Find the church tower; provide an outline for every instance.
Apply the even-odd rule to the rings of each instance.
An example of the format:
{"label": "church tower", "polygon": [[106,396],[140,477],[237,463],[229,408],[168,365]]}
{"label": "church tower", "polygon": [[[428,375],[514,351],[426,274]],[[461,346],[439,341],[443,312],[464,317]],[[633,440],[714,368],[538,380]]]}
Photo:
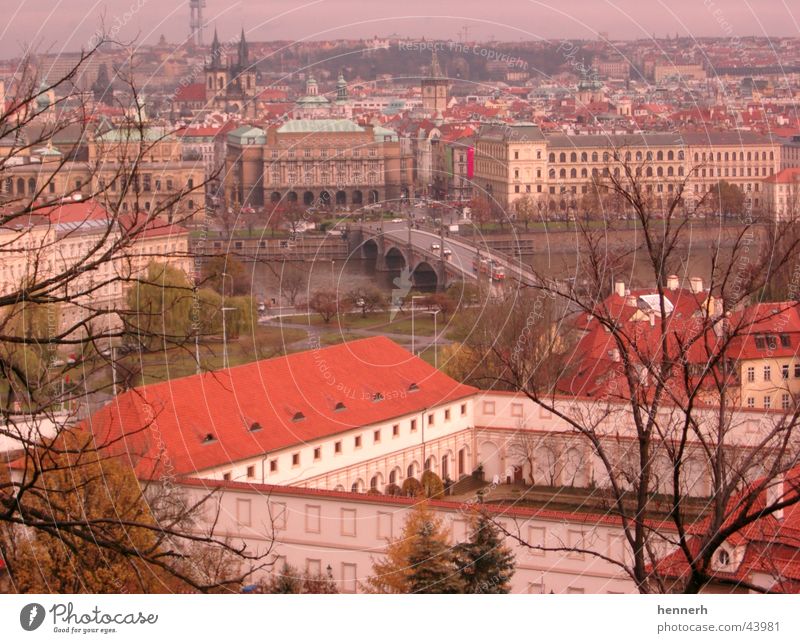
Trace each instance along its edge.
{"label": "church tower", "polygon": [[449,82],[442,73],[435,50],[432,56],[431,70],[429,76],[423,79],[421,83],[423,107],[424,111],[434,116],[443,114],[447,107],[448,99]]}
{"label": "church tower", "polygon": [[238,47],[237,68],[237,77],[239,89],[244,96],[251,97],[255,96],[256,92],[256,76],[254,68],[250,63],[249,56],[249,46],[246,40],[244,30],[242,29],[240,40]]}
{"label": "church tower", "polygon": [[209,62],[205,67],[206,83],[206,100],[209,102],[217,98],[224,96],[228,83],[228,74],[222,60],[222,52],[217,33],[215,28],[214,36],[211,47],[211,56]]}

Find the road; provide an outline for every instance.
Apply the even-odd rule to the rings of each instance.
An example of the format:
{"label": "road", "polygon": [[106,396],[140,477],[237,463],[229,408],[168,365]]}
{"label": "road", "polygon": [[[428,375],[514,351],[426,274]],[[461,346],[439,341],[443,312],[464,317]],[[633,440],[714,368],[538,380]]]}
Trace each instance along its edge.
{"label": "road", "polygon": [[[473,261],[478,255],[494,257],[499,263],[505,267],[507,275],[520,278],[524,282],[533,283],[534,276],[527,270],[520,267],[519,262],[510,261],[494,253],[489,252],[485,249],[480,249],[462,240],[455,240],[446,236],[443,240],[443,249],[449,249],[452,253],[449,262],[462,271],[466,278],[477,279],[477,274],[473,269]],[[383,235],[402,245],[408,244],[408,227],[406,222],[383,222]],[[411,234],[411,241],[414,246],[431,252],[431,244],[442,244],[442,238],[437,234],[424,230],[412,229]]]}

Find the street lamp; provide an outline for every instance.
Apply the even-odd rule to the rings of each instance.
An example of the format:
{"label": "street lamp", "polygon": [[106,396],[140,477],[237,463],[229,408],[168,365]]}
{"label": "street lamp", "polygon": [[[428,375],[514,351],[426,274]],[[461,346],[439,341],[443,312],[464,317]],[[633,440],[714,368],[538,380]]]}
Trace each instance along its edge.
{"label": "street lamp", "polygon": [[429,311],[420,311],[424,314],[432,314],[434,321],[434,336],[433,340],[434,350],[434,365],[437,370],[438,368],[438,337],[437,320],[438,314],[442,311],[439,309]]}
{"label": "street lamp", "polygon": [[412,296],[411,301],[411,306],[412,328],[412,345],[411,343],[412,350],[412,354],[415,354],[415,303],[414,303],[416,299],[423,299],[426,297],[422,295],[418,295],[416,296]]}
{"label": "street lamp", "polygon": [[226,307],[224,305],[221,309],[222,313],[223,337],[223,368],[229,368],[229,364],[227,344],[226,321],[226,312],[236,310],[236,307]]}

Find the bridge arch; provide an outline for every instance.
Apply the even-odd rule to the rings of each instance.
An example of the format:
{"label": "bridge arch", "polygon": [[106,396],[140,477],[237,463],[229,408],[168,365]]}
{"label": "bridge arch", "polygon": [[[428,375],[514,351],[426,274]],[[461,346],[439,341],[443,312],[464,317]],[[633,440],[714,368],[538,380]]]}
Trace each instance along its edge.
{"label": "bridge arch", "polygon": [[431,292],[436,291],[438,284],[438,276],[434,267],[426,261],[422,261],[415,266],[411,276],[413,287],[419,290]]}
{"label": "bridge arch", "polygon": [[390,270],[403,270],[407,265],[407,261],[403,252],[394,245],[387,250],[385,257],[386,268]]}
{"label": "bridge arch", "polygon": [[375,239],[368,239],[363,242],[361,248],[361,252],[362,258],[374,260],[378,258],[379,252],[379,248],[377,243]]}

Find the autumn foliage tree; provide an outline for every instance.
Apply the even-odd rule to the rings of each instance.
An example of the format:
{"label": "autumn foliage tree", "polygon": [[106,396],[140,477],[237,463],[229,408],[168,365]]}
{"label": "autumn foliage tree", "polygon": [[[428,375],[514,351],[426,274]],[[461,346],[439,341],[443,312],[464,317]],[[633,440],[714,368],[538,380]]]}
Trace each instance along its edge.
{"label": "autumn foliage tree", "polygon": [[462,593],[464,589],[464,582],[459,572],[445,528],[425,502],[419,502],[409,513],[400,537],[389,544],[385,556],[373,564],[373,573],[364,584],[367,591],[374,593]]}

